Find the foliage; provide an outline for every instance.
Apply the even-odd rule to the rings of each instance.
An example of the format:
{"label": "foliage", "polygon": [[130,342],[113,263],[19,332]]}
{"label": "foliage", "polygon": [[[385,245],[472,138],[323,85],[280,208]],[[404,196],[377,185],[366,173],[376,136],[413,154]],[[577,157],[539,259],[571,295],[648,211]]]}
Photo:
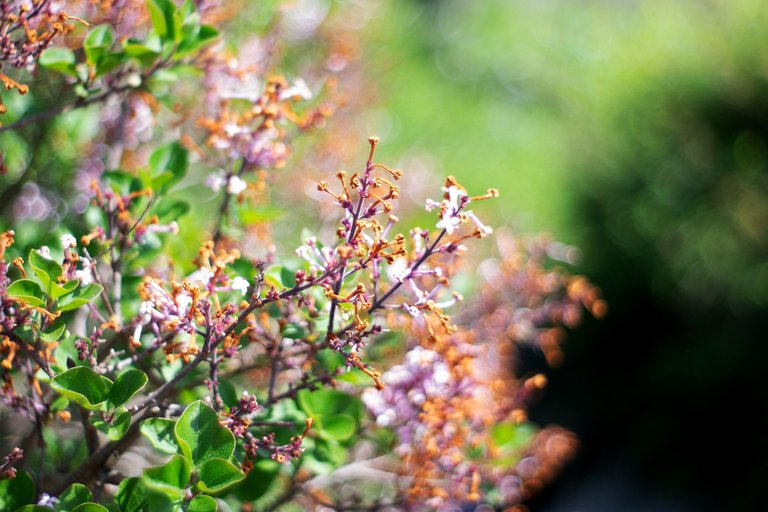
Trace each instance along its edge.
{"label": "foliage", "polygon": [[[222,508],[297,506],[447,508],[465,503],[518,504],[572,455],[574,440],[567,431],[534,429],[524,409],[546,382],[544,376],[522,377],[490,356],[510,343],[531,343],[552,357],[563,326],[577,325],[583,307],[600,316],[606,307],[592,286],[549,261],[561,259],[550,242],[505,254],[489,284],[507,283],[466,306],[472,314],[457,325],[445,312],[463,299],[452,283],[472,241],[492,234],[473,209],[499,192],[472,195],[449,175],[437,200],[426,200],[426,210],[438,214],[434,228],[402,231],[394,211],[403,172],[376,161],[377,138],[371,136],[368,156],[359,172],[337,171],[334,182],[319,181],[314,192],[336,211],[333,237],[306,236],[292,258],[279,254],[259,226],[277,217],[265,202],[271,173],[287,164],[294,136],[323,126],[338,104],[330,95],[330,78],[313,89],[304,80],[278,76],[280,19],[271,19],[257,36],[257,55],[236,55],[248,42],[223,40],[233,11],[203,2],[159,0],[125,6],[70,2],[75,18],[42,1],[4,4],[3,22],[13,34],[7,54],[36,45],[23,61],[34,87],[2,127],[6,181],[20,192],[11,225],[0,237],[0,339],[2,398],[19,442],[0,465],[3,507],[13,510],[119,511],[162,510],[210,511]],[[142,467],[126,465],[130,450],[143,444],[153,453]],[[492,315],[522,312],[507,325],[472,326]],[[40,186],[56,191],[73,207],[57,212]],[[379,479],[375,466],[378,455],[396,466]],[[334,482],[361,479],[360,487],[340,494]],[[55,230],[40,225],[54,210],[62,222]],[[58,174],[36,164],[49,158],[64,171]],[[214,195],[217,207],[206,213],[201,197]],[[387,492],[367,495],[368,489],[389,483]],[[29,92],[13,80],[18,93]]]}

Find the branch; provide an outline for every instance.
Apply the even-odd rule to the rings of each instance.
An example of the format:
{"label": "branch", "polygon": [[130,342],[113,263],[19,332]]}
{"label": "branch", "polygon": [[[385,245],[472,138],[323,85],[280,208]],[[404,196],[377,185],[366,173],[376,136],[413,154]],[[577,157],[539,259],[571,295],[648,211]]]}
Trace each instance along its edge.
{"label": "branch", "polygon": [[113,453],[126,449],[133,443],[140,431],[139,428],[142,421],[150,417],[156,416],[160,414],[161,408],[151,408],[146,410],[142,416],[131,424],[124,437],[117,441],[110,442],[94,453],[74,471],[60,481],[49,493],[54,496],[57,496],[73,483],[79,483],[87,482],[93,479],[96,475],[106,464]]}

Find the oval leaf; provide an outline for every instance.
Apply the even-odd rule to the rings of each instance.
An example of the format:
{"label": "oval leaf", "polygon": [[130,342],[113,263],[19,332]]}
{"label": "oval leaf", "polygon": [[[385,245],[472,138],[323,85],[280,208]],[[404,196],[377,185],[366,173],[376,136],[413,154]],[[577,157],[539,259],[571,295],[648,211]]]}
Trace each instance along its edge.
{"label": "oval leaf", "polygon": [[40,333],[40,338],[44,341],[48,342],[52,342],[56,341],[61,337],[65,330],[66,326],[63,322],[57,326],[52,326],[48,331]]}
{"label": "oval leaf", "polygon": [[187,508],[187,512],[215,512],[218,508],[217,503],[215,499],[209,496],[203,495],[198,495],[191,500]]}
{"label": "oval leaf", "polygon": [[45,305],[44,296],[42,289],[38,283],[29,279],[22,279],[16,281],[9,285],[6,291],[9,297],[21,300],[32,306],[41,307]]}
{"label": "oval leaf", "polygon": [[178,453],[180,450],[174,434],[175,421],[165,418],[150,418],[141,422],[140,430],[143,435],[149,439],[153,446],[162,452],[172,454]]}
{"label": "oval leaf", "polygon": [[43,257],[37,250],[31,250],[28,261],[34,272],[36,277],[40,280],[45,290],[50,291],[51,283],[56,284],[63,271],[62,266],[53,260]]}
{"label": "oval leaf", "polygon": [[76,482],[69,487],[59,496],[59,500],[56,506],[56,512],[71,512],[76,507],[84,503],[89,503],[92,499],[92,495],[89,489],[83,485]]}
{"label": "oval leaf", "polygon": [[67,295],[71,293],[77,288],[79,284],[79,280],[75,279],[72,279],[61,285],[52,285],[50,295],[52,299],[57,299],[63,296]]}
{"label": "oval leaf", "polygon": [[18,471],[14,478],[4,480],[0,480],[0,510],[15,510],[25,505],[32,503],[35,497],[35,485],[32,479],[28,473],[24,471]]}
{"label": "oval leaf", "polygon": [[119,506],[121,512],[141,512],[146,510],[147,502],[147,490],[142,479],[137,477],[124,479],[119,485],[115,496],[115,500]]}
{"label": "oval leaf", "polygon": [[92,65],[99,63],[103,56],[108,52],[114,41],[114,30],[108,25],[99,25],[91,30],[83,45],[88,63]]}
{"label": "oval leaf", "polygon": [[76,289],[74,293],[66,296],[56,308],[60,311],[67,311],[77,309],[94,300],[103,290],[102,286],[96,283],[92,283],[86,286]]}
{"label": "oval leaf", "polygon": [[174,495],[180,490],[184,489],[188,485],[191,475],[191,465],[188,459],[180,455],[174,455],[166,464],[147,468],[144,471],[144,480],[147,486],[154,489],[162,491],[170,490]]}
{"label": "oval leaf", "polygon": [[322,436],[333,440],[342,441],[350,439],[357,429],[357,424],[354,418],[346,414],[340,414],[334,416],[328,417],[324,419],[321,426],[320,433]]}
{"label": "oval leaf", "polygon": [[202,465],[199,472],[200,480],[198,484],[201,490],[210,493],[214,493],[222,490],[229,486],[238,482],[244,478],[244,473],[233,464],[227,460],[217,457],[206,460]]}
{"label": "oval leaf", "polygon": [[203,402],[199,400],[189,405],[177,422],[175,428],[175,435],[182,452],[186,456],[197,466],[209,458],[217,457],[228,459],[233,453],[235,445],[235,439],[233,434],[219,423],[217,413]]}
{"label": "oval leaf", "polygon": [[73,51],[68,48],[48,48],[43,52],[38,60],[38,64],[46,68],[65,74],[72,76],[76,76],[75,65],[75,56]]}
{"label": "oval leaf", "polygon": [[117,377],[109,391],[109,404],[111,408],[116,408],[125,404],[139,391],[145,386],[148,380],[148,376],[138,369],[128,369]]}
{"label": "oval leaf", "polygon": [[91,421],[94,426],[99,430],[105,433],[109,439],[115,441],[120,439],[124,436],[131,424],[131,416],[126,409],[121,407],[113,415],[111,421],[107,421],[101,418],[94,417]]}
{"label": "oval leaf", "polygon": [[96,409],[102,403],[107,400],[109,391],[112,383],[109,379],[98,374],[89,368],[85,367],[77,367],[66,371],[53,378],[51,385],[56,391],[70,399],[89,409]]}

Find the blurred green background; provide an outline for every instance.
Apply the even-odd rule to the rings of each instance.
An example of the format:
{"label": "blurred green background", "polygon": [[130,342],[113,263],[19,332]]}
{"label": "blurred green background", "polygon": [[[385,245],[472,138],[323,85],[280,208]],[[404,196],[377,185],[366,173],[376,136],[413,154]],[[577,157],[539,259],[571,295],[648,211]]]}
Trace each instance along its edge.
{"label": "blurred green background", "polygon": [[[437,174],[454,173],[472,192],[498,186],[503,198],[483,210],[494,209],[494,225],[525,231],[545,230],[582,249],[583,257],[575,271],[586,273],[603,290],[611,308],[607,320],[589,322],[568,340],[565,367],[552,371],[548,396],[532,411],[536,421],[557,423],[576,430],[583,442],[581,455],[560,481],[530,504],[535,510],[764,510],[768,503],[761,484],[768,475],[768,397],[765,322],[768,310],[768,2],[752,0],[709,1],[404,0],[380,3],[368,34],[365,58],[368,76],[379,87],[380,105],[367,122],[384,139],[380,155],[384,161],[420,162]],[[520,354],[532,366],[542,365],[537,354]]]}

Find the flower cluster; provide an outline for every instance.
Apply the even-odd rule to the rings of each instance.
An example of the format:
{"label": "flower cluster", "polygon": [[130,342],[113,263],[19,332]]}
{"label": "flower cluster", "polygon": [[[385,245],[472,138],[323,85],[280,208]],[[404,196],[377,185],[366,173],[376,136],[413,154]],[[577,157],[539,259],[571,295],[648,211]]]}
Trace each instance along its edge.
{"label": "flower cluster", "polygon": [[437,510],[446,503],[478,500],[478,466],[466,457],[466,450],[477,442],[486,425],[481,419],[493,404],[484,400],[483,387],[471,377],[472,345],[456,343],[456,335],[438,343],[434,350],[416,346],[405,355],[404,362],[389,369],[382,377],[386,386],[384,391],[368,390],[363,394],[363,400],[379,426],[392,428],[396,432],[398,441],[395,451],[402,459],[414,480],[408,493],[408,500]]}
{"label": "flower cluster", "polygon": [[[451,176],[444,181],[441,198],[425,202],[436,217],[432,226],[403,229],[394,212],[401,194],[416,194],[401,172],[375,160],[378,138],[370,138],[366,161],[357,172],[338,171],[332,180],[318,182],[313,193],[332,205],[338,224],[330,235],[304,236],[295,258],[279,258],[274,246],[261,240],[258,254],[233,236],[228,221],[235,217],[246,232],[270,214],[257,211],[271,170],[285,165],[293,136],[323,125],[338,103],[326,98],[325,71],[343,70],[355,56],[354,46],[327,35],[330,53],[322,75],[302,74],[308,81],[271,76],[276,68],[297,75],[277,60],[281,27],[294,43],[315,34],[329,11],[325,2],[310,0],[283,12],[283,20],[238,47],[238,59],[224,53],[215,24],[235,12],[206,1],[149,0],[146,9],[132,0],[68,3],[74,12],[97,24],[83,39],[78,32],[40,59],[56,35],[70,32],[72,18],[47,0],[2,3],[0,60],[25,68],[38,61],[72,101],[45,106],[1,129],[5,132],[91,105],[96,134],[84,143],[55,138],[72,156],[78,194],[71,212],[60,214],[72,232],[55,229],[14,246],[14,231],[0,235],[0,401],[18,420],[29,424],[25,461],[15,449],[0,464],[0,478],[36,479],[38,496],[20,496],[21,505],[60,506],[70,498],[110,501],[112,507],[129,511],[136,502],[167,509],[216,510],[218,498],[236,509],[255,481],[284,489],[273,509],[304,494],[322,506],[317,476],[332,475],[351,458],[365,453],[366,404],[379,427],[394,430],[401,473],[411,480],[402,507],[441,509],[488,500],[487,487],[499,488],[502,504],[516,504],[553,475],[574,447],[569,433],[553,429],[535,430],[527,421],[526,408],[547,383],[544,375],[515,375],[508,366],[510,341],[531,343],[557,362],[548,337],[577,322],[583,305],[598,315],[606,307],[588,282],[545,267],[537,252],[480,265],[491,282],[464,313],[448,314],[462,298],[452,283],[470,243],[493,232],[473,211],[480,201],[498,196],[496,189],[474,197]],[[163,465],[127,471],[113,456],[135,448],[140,435],[168,458]],[[55,207],[53,195],[28,182],[23,219],[42,218]],[[211,218],[185,200],[199,193],[202,182],[222,197]],[[77,457],[50,442],[50,432],[66,437]],[[405,348],[386,345],[393,329],[405,332]],[[399,351],[406,351],[403,362],[379,373]],[[182,216],[191,211],[205,224],[190,227]],[[527,432],[526,442],[509,446],[510,428],[517,439]],[[6,89],[25,87],[0,74]],[[88,495],[80,485],[94,483],[99,492]]]}
{"label": "flower cluster", "polygon": [[0,464],[0,480],[10,479],[16,477],[16,470],[13,466],[14,464],[23,458],[24,454],[23,450],[17,447],[12,450],[9,454],[4,457],[2,464]]}
{"label": "flower cluster", "polygon": [[288,464],[292,459],[300,457],[303,450],[302,443],[311,429],[313,422],[311,418],[307,418],[306,424],[304,432],[300,435],[291,437],[290,441],[285,444],[278,444],[275,440],[276,436],[274,432],[259,438],[249,433],[246,434],[247,439],[244,443],[244,448],[247,458],[245,463],[246,469],[252,464],[252,461],[258,459],[260,451],[269,453],[271,459],[281,464]]}
{"label": "flower cluster", "polygon": [[384,391],[365,390],[363,400],[379,427],[391,428],[397,436],[395,451],[401,458],[405,473],[412,478],[404,497],[409,507],[418,510],[452,510],[470,503],[488,502],[483,489],[494,488],[497,492],[496,505],[513,506],[529,498],[557,474],[562,465],[574,455],[577,443],[573,434],[554,426],[537,431],[527,421],[527,405],[542,395],[548,379],[542,374],[516,375],[515,343],[529,343],[543,351],[551,363],[560,362],[548,341],[555,335],[558,343],[565,334],[562,326],[573,327],[578,323],[585,308],[597,316],[604,314],[606,307],[597,290],[585,279],[548,264],[550,258],[565,260],[574,254],[572,249],[543,236],[528,240],[512,239],[502,235],[500,245],[506,258],[500,261],[486,260],[479,269],[488,280],[477,298],[465,304],[458,318],[460,328],[436,342],[420,333],[416,321],[410,327],[412,348],[405,354],[403,362],[393,366],[382,375]]}
{"label": "flower cluster", "polygon": [[261,408],[258,403],[255,396],[249,394],[245,392],[236,405],[230,409],[229,413],[224,413],[224,419],[222,424],[231,431],[238,438],[242,438],[247,434],[247,430],[251,423],[250,416],[257,412]]}
{"label": "flower cluster", "polygon": [[[33,68],[43,51],[49,47],[57,36],[70,32],[74,26],[69,20],[83,21],[67,14],[48,0],[35,0],[27,1],[13,0],[0,3],[0,68],[3,63],[7,63],[16,68]],[[28,86],[20,84],[0,71],[0,81],[5,90],[15,89],[21,94],[27,94]],[[0,113],[6,113],[6,107],[0,98]]]}
{"label": "flower cluster", "polygon": [[573,264],[578,254],[576,249],[555,241],[551,236],[515,237],[503,231],[497,236],[500,258],[485,260],[480,266],[480,274],[483,280],[477,299],[464,310],[464,319],[479,335],[488,339],[498,338],[516,343],[529,344],[542,352],[549,365],[556,366],[562,362],[563,355],[560,346],[566,336],[566,328],[575,328],[581,322],[585,309],[597,318],[602,318],[607,312],[607,304],[600,296],[600,291],[582,276],[574,275],[550,263]]}

